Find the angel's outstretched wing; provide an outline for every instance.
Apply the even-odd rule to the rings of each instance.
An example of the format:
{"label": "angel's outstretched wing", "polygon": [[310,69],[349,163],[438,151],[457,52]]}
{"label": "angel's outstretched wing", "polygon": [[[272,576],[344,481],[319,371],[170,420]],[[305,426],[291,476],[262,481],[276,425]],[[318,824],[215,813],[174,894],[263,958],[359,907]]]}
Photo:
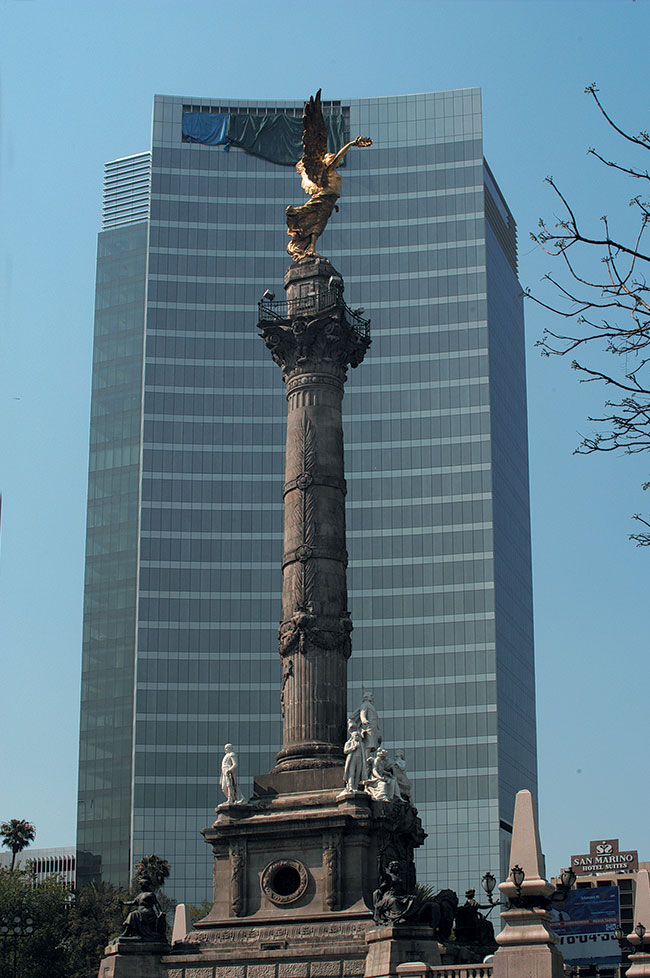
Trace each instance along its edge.
{"label": "angel's outstretched wing", "polygon": [[315,97],[311,96],[308,102],[305,102],[303,117],[303,164],[306,175],[313,183],[322,188],[327,185],[326,169],[323,158],[327,150],[327,131],[321,105],[321,90],[319,89]]}

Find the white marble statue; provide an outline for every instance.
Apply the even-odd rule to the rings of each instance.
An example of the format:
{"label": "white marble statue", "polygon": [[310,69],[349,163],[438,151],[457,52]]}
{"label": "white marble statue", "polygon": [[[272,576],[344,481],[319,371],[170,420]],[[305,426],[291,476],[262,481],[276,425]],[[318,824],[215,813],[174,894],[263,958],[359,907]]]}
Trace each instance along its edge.
{"label": "white marble statue", "polygon": [[358,710],[349,719],[360,729],[364,755],[364,762],[367,774],[370,778],[374,755],[382,740],[379,728],[378,714],[374,704],[374,697],[372,692],[364,691],[361,704]]}
{"label": "white marble statue", "polygon": [[406,772],[406,767],[405,754],[403,749],[399,749],[395,751],[395,756],[392,765],[396,781],[397,791],[397,796],[404,801],[410,801],[412,793],[412,786]]}
{"label": "white marble statue", "polygon": [[359,785],[365,774],[365,753],[363,747],[361,732],[351,718],[348,722],[348,738],[344,746],[345,764],[344,774],[345,784],[345,790],[351,792],[359,790]]}
{"label": "white marble statue", "polygon": [[378,748],[375,755],[371,759],[371,776],[364,782],[365,790],[375,801],[390,801],[398,796],[397,783],[392,764],[388,759],[387,753],[383,748]]}
{"label": "white marble statue", "polygon": [[238,764],[237,757],[232,744],[226,744],[224,749],[225,753],[221,763],[221,776],[220,785],[223,792],[226,796],[227,801],[221,804],[242,804],[245,800],[239,789],[237,781],[237,772]]}

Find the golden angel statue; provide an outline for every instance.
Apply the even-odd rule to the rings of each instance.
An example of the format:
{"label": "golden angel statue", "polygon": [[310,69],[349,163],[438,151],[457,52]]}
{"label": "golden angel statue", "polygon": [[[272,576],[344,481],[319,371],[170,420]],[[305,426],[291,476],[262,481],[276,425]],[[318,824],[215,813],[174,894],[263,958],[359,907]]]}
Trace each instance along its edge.
{"label": "golden angel statue", "polygon": [[305,103],[303,117],[303,157],[295,166],[301,177],[302,188],[312,198],[305,204],[298,207],[290,206],[286,208],[287,229],[290,239],[287,250],[295,262],[310,258],[319,257],[315,250],[316,241],[323,231],[333,210],[338,210],[336,203],[339,198],[342,178],[337,169],[346,153],[353,147],[365,147],[373,144],[369,137],[358,137],[345,145],[334,154],[327,152],[327,131],[321,105],[321,89]]}

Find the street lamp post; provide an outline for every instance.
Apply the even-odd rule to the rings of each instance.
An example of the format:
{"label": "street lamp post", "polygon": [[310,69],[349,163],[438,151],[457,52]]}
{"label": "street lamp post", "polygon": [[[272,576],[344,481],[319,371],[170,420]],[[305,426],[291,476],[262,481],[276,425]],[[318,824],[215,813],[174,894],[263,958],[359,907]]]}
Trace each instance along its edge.
{"label": "street lamp post", "polygon": [[34,921],[26,912],[22,912],[11,914],[6,914],[0,917],[0,939],[8,940],[12,939],[13,944],[12,967],[12,978],[16,978],[17,970],[17,952],[19,940],[26,938],[32,935],[34,930]]}

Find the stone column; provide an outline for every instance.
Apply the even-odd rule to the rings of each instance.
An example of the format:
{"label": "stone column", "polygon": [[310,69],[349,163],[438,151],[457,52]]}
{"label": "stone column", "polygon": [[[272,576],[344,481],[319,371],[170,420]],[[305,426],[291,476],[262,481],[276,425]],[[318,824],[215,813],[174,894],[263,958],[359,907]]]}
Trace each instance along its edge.
{"label": "stone column", "polygon": [[509,879],[499,885],[499,890],[510,902],[510,907],[500,914],[505,927],[496,937],[498,948],[494,956],[493,978],[564,978],[564,969],[562,956],[557,947],[558,938],[551,929],[552,917],[544,908],[555,887],[545,879],[545,872],[532,793],[524,788],[516,794],[510,862],[510,867],[520,866],[526,874],[520,890]]}
{"label": "stone column", "polygon": [[347,607],[345,527],[345,493],[341,405],[348,366],[358,366],[369,344],[367,325],[350,314],[343,301],[343,281],[326,259],[314,259],[293,265],[285,275],[286,309],[277,312],[274,304],[261,304],[259,327],[274,360],[282,367],[288,405],[284,495],[284,536],[282,604],[282,620],[279,631],[279,651],[282,658],[282,683],[283,747],[276,760],[278,772],[341,765],[346,719],[347,695],[347,659],[351,652],[350,635],[352,625]]}
{"label": "stone column", "polygon": [[[626,936],[628,940],[635,948],[635,953],[631,954],[629,958],[632,966],[625,972],[625,978],[650,978],[650,875],[648,870],[643,869],[638,872],[636,882],[636,891],[632,932]],[[640,939],[634,930],[634,926],[640,923],[647,929],[642,940]]]}

